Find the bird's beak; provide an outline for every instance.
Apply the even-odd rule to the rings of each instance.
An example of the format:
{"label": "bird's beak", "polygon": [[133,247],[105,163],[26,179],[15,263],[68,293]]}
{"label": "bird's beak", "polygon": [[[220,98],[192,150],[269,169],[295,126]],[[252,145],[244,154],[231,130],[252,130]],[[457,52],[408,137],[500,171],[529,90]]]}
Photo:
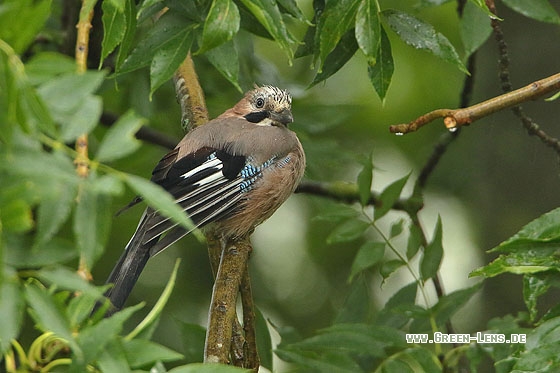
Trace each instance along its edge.
{"label": "bird's beak", "polygon": [[285,125],[289,125],[288,124],[293,122],[293,116],[290,110],[289,109],[285,109],[279,112],[271,112],[270,114],[270,118],[274,121],[279,122]]}

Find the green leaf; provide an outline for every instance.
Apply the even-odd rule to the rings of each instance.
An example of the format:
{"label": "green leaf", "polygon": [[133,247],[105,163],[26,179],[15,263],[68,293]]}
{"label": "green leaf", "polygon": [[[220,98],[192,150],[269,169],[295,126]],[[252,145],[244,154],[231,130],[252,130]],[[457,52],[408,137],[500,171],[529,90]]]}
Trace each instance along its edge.
{"label": "green leaf", "polygon": [[325,9],[319,21],[318,29],[319,41],[319,52],[320,64],[319,71],[321,71],[326,61],[326,57],[333,51],[341,39],[355,23],[355,18],[358,7],[360,4],[360,0],[342,0],[327,2]]}
{"label": "green leaf", "polygon": [[[91,314],[99,297],[90,295],[85,293],[79,293],[70,299],[66,308],[66,314],[72,329],[76,330],[80,328],[84,322],[88,323],[92,318]],[[111,285],[105,285],[99,288],[99,293],[103,294]]]}
{"label": "green leaf", "polygon": [[550,252],[533,252],[529,254],[520,254],[516,253],[508,255],[501,255],[489,264],[483,267],[477,269],[470,273],[469,277],[479,276],[492,277],[505,273],[522,274],[533,274],[552,270],[557,271],[560,266],[560,259],[556,257],[551,256]]}
{"label": "green leaf", "polygon": [[500,20],[501,21],[502,19],[498,17],[493,13],[489,10],[488,5],[487,5],[485,0],[470,0],[469,2],[477,7],[485,14],[492,19]]}
{"label": "green leaf", "polygon": [[[127,22],[126,18],[128,14],[124,12],[124,1],[118,1],[123,3],[121,4],[115,4],[115,0],[111,1],[103,1],[102,6],[103,16],[102,14],[103,32],[103,38],[100,62],[100,66],[107,57],[122,41],[126,32]],[[117,7],[122,5],[122,8]]]}
{"label": "green leaf", "polygon": [[25,294],[27,302],[33,310],[34,315],[36,319],[40,324],[40,329],[47,331],[51,331],[68,342],[78,356],[81,354],[81,350],[75,341],[67,319],[62,311],[54,301],[52,296],[44,289],[32,284],[26,285]]}
{"label": "green leaf", "polygon": [[241,93],[242,90],[239,84],[239,58],[237,49],[233,41],[229,41],[221,45],[206,52],[205,55],[210,63]]}
{"label": "green leaf", "polygon": [[538,310],[537,307],[537,301],[539,297],[547,292],[551,285],[546,279],[541,278],[537,276],[531,275],[524,275],[523,278],[523,295],[524,301],[526,306],[529,311],[529,317],[531,322],[534,323],[535,322]]}
{"label": "green leaf", "polygon": [[381,357],[385,356],[384,349],[388,347],[405,345],[404,333],[395,329],[386,327],[363,324],[335,324],[325,329],[321,330],[319,334],[296,343],[289,346],[291,350],[298,349],[316,351],[320,354],[330,350],[334,352],[344,352],[369,356]]}
{"label": "green leaf", "polygon": [[2,2],[2,9],[0,9],[0,38],[10,45],[20,56],[31,45],[37,35],[43,28],[47,20],[51,14],[50,10],[52,2],[51,0],[6,0]]}
{"label": "green leaf", "polygon": [[362,236],[364,232],[368,229],[369,223],[362,220],[356,219],[349,219],[344,223],[336,227],[328,236],[326,240],[327,244],[331,244],[352,241]]}
{"label": "green leaf", "polygon": [[376,325],[383,325],[396,328],[400,328],[407,323],[408,323],[411,317],[410,313],[408,312],[411,308],[415,307],[415,303],[418,286],[416,282],[413,282],[399,289],[387,302],[382,310],[378,314],[376,320]]}
{"label": "green leaf", "polygon": [[179,322],[181,340],[183,348],[182,351],[185,361],[189,363],[203,362],[206,330],[205,328],[197,324],[185,323],[177,319],[178,324]]}
{"label": "green leaf", "polygon": [[396,237],[400,235],[403,231],[404,230],[404,226],[405,220],[404,219],[400,219],[392,223],[390,232],[390,236],[389,236],[391,239]]}
{"label": "green leaf", "polygon": [[409,229],[409,237],[407,243],[407,249],[406,254],[408,260],[415,256],[419,249],[422,244],[422,233],[420,229],[417,225],[411,225]]}
{"label": "green leaf", "polygon": [[200,363],[196,363],[194,364],[190,364],[174,368],[169,371],[169,373],[239,373],[243,372],[247,373],[252,371],[250,370],[228,365],[207,363],[206,364]]}
{"label": "green leaf", "polygon": [[390,41],[384,28],[381,26],[380,30],[381,34],[380,44],[376,56],[376,62],[373,66],[368,64],[368,75],[373,86],[381,100],[384,100],[391,82],[394,69],[394,65]]}
{"label": "green leaf", "polygon": [[381,261],[383,258],[385,250],[385,243],[369,241],[361,246],[356,255],[353,262],[348,280],[348,284],[352,282],[356,275],[372,267]]}
{"label": "green leaf", "polygon": [[8,177],[4,176],[6,178],[0,190],[0,231],[13,232],[23,233],[28,231],[34,227],[32,206],[35,202],[36,194],[35,188],[25,181],[12,180],[8,183]]}
{"label": "green leaf", "polygon": [[123,325],[131,316],[135,312],[143,306],[140,304],[123,310],[114,314],[109,318],[105,318],[95,324],[80,330],[80,331],[76,338],[77,343],[80,345],[82,351],[84,351],[84,358],[83,360],[86,364],[91,362],[97,358],[102,352],[110,341],[115,339],[122,330],[123,329]]}
{"label": "green leaf", "polygon": [[[482,287],[482,282],[481,282],[468,288],[458,290],[445,295],[439,298],[437,303],[433,306],[429,312],[431,316],[435,318],[435,322],[439,328],[444,328],[447,321],[473,297]],[[411,326],[411,330],[418,332],[432,330],[431,319],[422,317],[415,319]]]}
{"label": "green leaf", "polygon": [[89,295],[96,298],[100,298],[104,295],[102,291],[85,280],[76,272],[64,267],[56,266],[57,267],[44,268],[37,272],[37,277],[42,280],[57,286],[59,288],[67,290],[76,291]]}
{"label": "green leaf", "polygon": [[383,279],[383,282],[395,271],[399,268],[405,265],[406,263],[401,260],[397,259],[393,259],[395,260],[391,260],[384,262],[380,268],[380,273]]}
{"label": "green leaf", "polygon": [[277,0],[279,5],[283,8],[292,16],[301,21],[307,22],[306,18],[301,10],[298,6],[296,0]]}
{"label": "green leaf", "polygon": [[72,161],[68,158],[57,153],[49,153],[41,151],[22,151],[17,156],[10,158],[10,170],[15,175],[19,175],[27,178],[41,187],[40,192],[45,193],[56,188],[60,188],[60,184],[67,185],[77,185],[79,178],[74,169]]}
{"label": "green leaf", "polygon": [[151,87],[150,90],[150,99],[157,88],[158,88],[164,83],[170,80],[175,72],[188,55],[193,41],[193,36],[192,29],[188,28],[183,30],[180,34],[175,35],[175,37],[169,40],[158,49],[151,63],[150,70]]}
{"label": "green leaf", "polygon": [[560,357],[559,353],[560,349],[560,317],[556,317],[541,324],[531,331],[527,336],[527,341],[525,345],[525,351],[519,354],[519,358],[516,362],[514,367],[516,372],[553,372],[560,363]]}
{"label": "green leaf", "polygon": [[256,340],[257,349],[260,361],[260,365],[266,368],[272,372],[273,371],[273,355],[272,340],[269,329],[268,324],[265,319],[262,313],[259,309],[255,307],[255,318]]}
{"label": "green leaf", "polygon": [[140,6],[139,5],[138,14],[138,19],[142,19],[144,12],[149,11],[149,8],[160,5],[161,7],[165,6],[165,4],[161,4],[165,1],[163,0],[144,0]]}
{"label": "green leaf", "polygon": [[437,356],[431,350],[421,347],[414,347],[399,351],[389,358],[384,360],[378,368],[380,371],[388,373],[415,372],[442,372],[442,366]]}
{"label": "green leaf", "polygon": [[555,101],[556,100],[560,98],[560,92],[557,92],[557,93],[548,98],[544,99],[544,101],[549,102]]}
{"label": "green leaf", "polygon": [[124,350],[120,341],[118,340],[110,340],[97,359],[97,363],[102,372],[112,372],[127,373],[131,372],[126,357]]}
{"label": "green leaf", "polygon": [[541,324],[531,331],[531,332],[527,337],[527,341],[525,346],[528,353],[539,349],[544,345],[552,343],[556,343],[560,340],[559,336],[560,330],[560,317],[556,317],[545,322]]}
{"label": "green leaf", "polygon": [[[99,115],[99,108],[91,109],[83,107],[92,104],[99,106],[99,101],[93,102],[90,98],[93,92],[100,86],[104,79],[105,73],[101,71],[88,71],[82,74],[74,73],[61,75],[43,84],[38,88],[37,92],[52,115],[54,120],[64,125],[62,129],[67,131],[66,136],[74,133],[75,131],[71,122],[76,119],[76,115],[94,114]],[[80,120],[80,124],[91,128],[92,124],[96,124],[97,119],[84,118]]]}
{"label": "green leaf", "polygon": [[213,0],[211,7],[205,21],[202,36],[201,46],[200,47],[196,54],[201,54],[222,44],[232,39],[239,29],[240,19],[239,11],[233,0]]}
{"label": "green leaf", "polygon": [[560,208],[557,208],[544,214],[523,227],[520,231],[510,238],[491,250],[489,252],[519,252],[524,251],[528,252],[534,249],[541,248],[543,244],[550,247],[556,247],[560,248]]}
{"label": "green leaf", "polygon": [[543,22],[556,24],[560,24],[560,16],[548,0],[504,0],[503,3],[515,11],[527,17]]}
{"label": "green leaf", "polygon": [[118,12],[122,12],[123,11],[125,7],[125,2],[128,0],[107,0],[103,2],[108,2],[113,5],[113,6]]}
{"label": "green leaf", "polygon": [[282,349],[277,349],[275,352],[278,357],[283,360],[297,365],[301,367],[300,371],[307,372],[325,372],[352,373],[358,372],[362,371],[355,361],[345,353],[329,351],[318,356],[315,351],[303,351],[298,349],[294,349],[288,346]]}
{"label": "green leaf", "polygon": [[124,174],[124,180],[128,186],[142,197],[150,206],[158,211],[165,216],[182,226],[188,230],[194,229],[193,223],[179,206],[175,202],[171,195],[160,186],[147,180],[137,176],[129,174]]}
{"label": "green leaf", "polygon": [[492,277],[503,273],[526,274],[530,274],[552,270],[557,271],[560,266],[560,259],[558,255],[560,248],[560,207],[545,214],[534,220],[522,228],[519,232],[490,251],[507,253],[507,255],[502,255],[486,266],[473,271],[469,276],[475,276],[482,275],[486,277]]}
{"label": "green leaf", "polygon": [[343,305],[338,308],[338,312],[336,316],[335,323],[360,323],[369,322],[371,318],[372,304],[372,300],[370,294],[370,281],[364,276],[360,276],[350,284],[350,288],[346,292],[346,298]]}
{"label": "green leaf", "polygon": [[313,19],[304,36],[302,42],[299,46],[295,53],[295,57],[298,58],[314,54],[316,58],[319,52],[319,35],[317,32],[319,20],[324,10],[325,6],[325,1],[321,0],[313,1]]}
{"label": "green leaf", "polygon": [[25,64],[25,71],[31,85],[40,85],[60,75],[74,73],[76,69],[76,63],[74,59],[59,53],[51,52],[41,52],[32,57],[30,61]]}
{"label": "green leaf", "polygon": [[134,340],[129,340],[123,343],[123,345],[127,359],[132,368],[137,368],[159,361],[176,361],[183,358],[183,355],[168,348],[150,341],[142,339],[132,339]]}
{"label": "green leaf", "polygon": [[465,4],[463,15],[460,21],[460,33],[465,51],[465,59],[480,48],[492,33],[492,29],[488,15],[482,10],[471,2],[470,1]]}
{"label": "green leaf", "polygon": [[44,244],[36,247],[29,242],[24,241],[8,242],[4,252],[5,258],[5,263],[17,269],[24,269],[40,267],[67,262],[77,257],[78,253],[73,242],[55,237]]}
{"label": "green leaf", "polygon": [[240,0],[243,5],[249,10],[258,21],[270,34],[280,47],[288,56],[290,63],[293,57],[293,52],[290,45],[295,41],[294,37],[287,30],[280,11],[276,2],[265,0]]}
{"label": "green leaf", "polygon": [[89,134],[95,127],[98,123],[102,113],[103,103],[101,97],[95,96],[86,96],[80,105],[76,109],[69,112],[67,118],[65,114],[62,124],[61,139],[66,142],[71,142],[83,134]]}
{"label": "green leaf", "polygon": [[135,136],[140,127],[145,123],[145,119],[136,115],[131,109],[119,118],[119,119],[106,133],[101,143],[97,152],[96,157],[100,162],[112,161],[126,156],[134,152],[140,147],[141,143]]}
{"label": "green leaf", "polygon": [[168,12],[161,16],[145,38],[141,39],[129,55],[124,60],[117,71],[119,75],[133,71],[151,64],[154,57],[159,50],[165,46],[168,51],[164,56],[160,56],[160,59],[173,56],[173,52],[169,44],[179,47],[184,36],[185,38],[186,30],[190,30],[191,24],[189,20],[173,12]]}
{"label": "green leaf", "polygon": [[154,329],[159,321],[160,316],[172,293],[176,280],[178,270],[180,263],[180,258],[177,257],[173,270],[167,283],[157,302],[146,316],[124,339],[130,340],[134,338],[139,338],[150,339]]}
{"label": "green leaf", "polygon": [[374,0],[361,0],[356,16],[355,34],[358,45],[366,57],[369,66],[375,65],[381,38],[381,28],[376,1]]}
{"label": "green leaf", "polygon": [[443,255],[442,234],[442,225],[441,218],[439,215],[438,218],[432,240],[425,249],[420,265],[420,271],[422,279],[425,281],[436,276],[438,270],[440,266]]}
{"label": "green leaf", "polygon": [[363,162],[363,167],[357,177],[357,182],[361,205],[366,207],[371,197],[371,186],[373,178],[373,167],[372,158],[373,154],[371,152],[369,156]]}
{"label": "green leaf", "polygon": [[75,109],[85,98],[93,93],[102,83],[104,79],[105,73],[98,71],[89,71],[79,74],[74,72],[69,74],[63,74],[41,85],[38,90],[40,96],[51,110],[56,113],[65,113]]}
{"label": "green leaf", "polygon": [[327,56],[322,65],[322,68],[318,71],[313,80],[310,84],[309,88],[325,80],[334,74],[352,58],[357,51],[358,47],[353,30],[349,30],[345,35],[343,35],[335,49]]}
{"label": "green leaf", "polygon": [[27,202],[21,199],[14,199],[3,204],[0,210],[0,227],[7,232],[13,232],[22,233],[31,230],[34,225],[32,214],[31,207]]}
{"label": "green leaf", "polygon": [[[121,40],[117,55],[115,66],[115,70],[118,72],[129,53],[135,40],[136,34],[137,19],[136,8],[135,4],[131,1],[126,1],[124,10],[125,18],[126,23],[124,27],[125,31],[124,35]],[[138,17],[141,15],[138,13]],[[143,5],[147,2],[145,1]]]}
{"label": "green leaf", "polygon": [[78,200],[74,216],[73,228],[76,239],[81,255],[85,262],[87,268],[91,268],[96,261],[103,252],[103,248],[107,240],[111,222],[110,197],[97,192],[94,188],[90,180],[83,182],[80,186],[78,194]]}
{"label": "green leaf", "polygon": [[0,318],[0,353],[3,355],[11,346],[11,341],[18,337],[22,323],[24,312],[23,294],[17,282],[13,279],[4,278],[2,282],[0,282],[0,315],[3,315]]}
{"label": "green leaf", "polygon": [[403,189],[410,175],[410,173],[402,178],[397,180],[386,187],[381,193],[379,197],[380,206],[375,208],[374,213],[374,218],[375,220],[379,219],[389,212],[393,206],[400,196]]}
{"label": "green leaf", "polygon": [[435,56],[453,64],[460,70],[468,74],[468,71],[460,59],[457,53],[452,45],[446,37],[439,33],[429,24],[407,13],[395,10],[386,10],[381,13],[391,29],[407,44],[417,49],[426,50]]}
{"label": "green leaf", "polygon": [[21,115],[20,125],[25,132],[29,132],[38,128],[47,134],[53,136],[57,136],[57,131],[53,120],[53,116],[48,106],[41,98],[36,90],[30,86],[26,80],[23,79],[19,82],[20,86],[18,100],[17,104],[19,105],[18,110]]}

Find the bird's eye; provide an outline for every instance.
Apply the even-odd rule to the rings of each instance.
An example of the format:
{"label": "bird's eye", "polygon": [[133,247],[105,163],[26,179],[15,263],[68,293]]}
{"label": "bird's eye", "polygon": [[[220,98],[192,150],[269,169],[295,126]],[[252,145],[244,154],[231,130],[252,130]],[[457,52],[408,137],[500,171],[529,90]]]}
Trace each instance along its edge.
{"label": "bird's eye", "polygon": [[265,103],[265,102],[264,98],[260,97],[258,99],[257,97],[255,104],[257,108],[263,108]]}

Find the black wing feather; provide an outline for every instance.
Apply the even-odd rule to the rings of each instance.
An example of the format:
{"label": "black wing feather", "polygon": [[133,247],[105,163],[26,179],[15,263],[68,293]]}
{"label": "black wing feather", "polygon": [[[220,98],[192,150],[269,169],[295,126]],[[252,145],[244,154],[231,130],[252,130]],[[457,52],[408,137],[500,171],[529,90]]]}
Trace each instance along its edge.
{"label": "black wing feather", "polygon": [[[178,148],[167,154],[158,164],[153,171],[152,180],[162,186],[173,195],[177,202],[190,217],[196,227],[200,227],[229,215],[233,212],[238,204],[244,197],[241,185],[244,180],[240,174],[247,161],[246,157],[230,154],[226,151],[205,147],[178,160]],[[149,258],[166,248],[190,232],[152,209],[147,208],[133,236],[107,281],[115,285],[105,294],[118,311],[122,307]],[[136,198],[135,203],[141,201]]]}

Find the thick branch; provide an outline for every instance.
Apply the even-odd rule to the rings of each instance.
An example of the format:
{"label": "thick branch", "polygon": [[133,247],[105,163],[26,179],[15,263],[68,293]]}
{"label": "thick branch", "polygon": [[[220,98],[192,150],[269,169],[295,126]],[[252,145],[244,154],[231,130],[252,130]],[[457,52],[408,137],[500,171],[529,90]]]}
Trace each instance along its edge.
{"label": "thick branch", "polygon": [[532,83],[522,88],[518,89],[466,108],[456,109],[438,109],[421,116],[407,124],[392,125],[389,129],[391,133],[404,134],[415,131],[436,119],[440,118],[444,118],[444,123],[447,128],[452,130],[480,119],[496,112],[514,107],[521,103],[536,99],[548,94],[560,90],[560,73]]}
{"label": "thick branch", "polygon": [[190,52],[187,57],[176,72],[174,76],[174,82],[178,100],[181,107],[182,118],[181,121],[184,128],[189,131],[193,128],[208,122],[209,118],[203,92],[198,79]]}
{"label": "thick branch", "polygon": [[[242,367],[245,366],[244,362],[245,356],[244,352],[245,340],[243,333],[243,329],[236,315],[234,313],[232,327],[232,338],[230,350],[231,358],[231,362],[233,365]],[[211,232],[206,232],[206,238],[210,262],[213,274],[214,280],[216,280],[220,264],[222,252],[222,247],[225,245],[220,238]]]}
{"label": "thick branch", "polygon": [[251,247],[248,238],[237,241],[228,242],[224,251],[223,251],[210,305],[209,316],[204,355],[204,361],[210,363],[218,363],[227,364],[229,361],[229,356],[232,334],[232,327],[235,314],[237,295],[243,274],[247,264]]}

